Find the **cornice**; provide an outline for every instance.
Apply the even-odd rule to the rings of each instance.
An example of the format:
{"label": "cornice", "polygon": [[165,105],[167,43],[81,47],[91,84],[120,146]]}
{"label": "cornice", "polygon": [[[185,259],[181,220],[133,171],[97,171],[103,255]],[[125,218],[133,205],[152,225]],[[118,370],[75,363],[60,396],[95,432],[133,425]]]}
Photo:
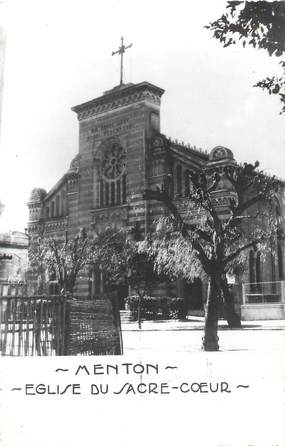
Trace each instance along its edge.
{"label": "cornice", "polygon": [[44,231],[46,232],[50,232],[62,230],[67,228],[67,226],[68,222],[66,217],[62,217],[61,219],[53,220],[55,219],[46,220],[44,223]]}
{"label": "cornice", "polygon": [[128,206],[127,204],[125,205],[117,206],[106,208],[97,209],[93,209],[89,211],[92,216],[92,221],[91,225],[93,225],[100,222],[110,222],[125,219],[123,220],[127,219],[128,215]]}
{"label": "cornice", "polygon": [[192,163],[196,164],[196,166],[200,168],[203,167],[208,160],[208,155],[207,153],[197,149],[189,144],[179,143],[178,141],[166,136],[162,133],[158,133],[150,140],[149,145],[149,154],[151,158],[158,158],[162,156],[167,151],[173,155],[177,157],[181,157],[185,161],[189,161]]}
{"label": "cornice", "polygon": [[194,148],[189,145],[187,146],[182,144],[176,143],[170,140],[170,150],[180,155],[186,155],[189,160],[191,156],[191,159],[194,159],[200,163],[202,162],[203,164],[208,161],[208,154],[198,150]]}
{"label": "cornice", "polygon": [[143,83],[124,87],[120,89],[111,90],[104,95],[100,97],[71,108],[72,111],[76,112],[78,116],[78,120],[86,119],[92,116],[113,110],[125,106],[140,102],[141,101],[149,101],[156,105],[160,105],[160,99],[165,90],[147,82],[141,82]]}
{"label": "cornice", "polygon": [[36,221],[36,220],[28,222],[28,231],[31,232],[36,232],[40,231],[49,232],[67,229],[68,223],[68,216],[61,216],[63,217],[42,218],[40,220]]}

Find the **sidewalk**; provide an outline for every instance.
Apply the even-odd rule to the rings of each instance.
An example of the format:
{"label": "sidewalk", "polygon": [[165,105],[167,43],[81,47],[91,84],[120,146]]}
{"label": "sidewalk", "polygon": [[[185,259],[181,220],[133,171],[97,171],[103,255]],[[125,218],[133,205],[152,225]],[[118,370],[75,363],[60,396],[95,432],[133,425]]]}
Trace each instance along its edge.
{"label": "sidewalk", "polygon": [[[122,331],[172,331],[182,330],[186,331],[191,330],[204,330],[204,317],[188,316],[187,320],[166,320],[146,321],[142,321],[142,326],[141,330],[138,327],[138,323],[137,321],[126,323],[122,323]],[[242,331],[243,330],[285,330],[285,320],[262,320],[258,321],[242,321]],[[241,330],[241,329],[230,329],[227,324],[226,320],[219,320],[219,330],[224,330],[237,331]]]}
{"label": "sidewalk", "polygon": [[[194,317],[185,321],[170,320],[162,321],[143,321],[141,331],[138,327],[138,322],[131,322],[126,324],[122,324],[122,330],[124,350],[124,354],[133,353],[142,353],[146,354],[151,353],[159,354],[170,353],[201,352],[201,347],[203,334],[204,324],[203,318]],[[253,352],[265,354],[271,353],[282,354],[285,352],[285,320],[249,321],[242,321],[243,329],[229,329],[226,322],[222,320],[219,324],[218,334],[219,338],[220,352],[232,352],[236,351],[245,352]]]}

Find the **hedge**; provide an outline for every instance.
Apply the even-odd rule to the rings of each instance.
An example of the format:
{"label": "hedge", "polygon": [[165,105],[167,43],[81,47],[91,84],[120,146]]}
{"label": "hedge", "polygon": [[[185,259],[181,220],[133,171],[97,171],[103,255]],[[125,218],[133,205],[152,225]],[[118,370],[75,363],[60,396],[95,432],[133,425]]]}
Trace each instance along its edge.
{"label": "hedge", "polygon": [[[164,319],[185,319],[187,311],[186,310],[184,299],[179,298],[161,297],[151,297],[147,296],[142,298],[141,305],[141,317],[145,319],[151,320]],[[134,319],[137,319],[138,305],[139,300],[138,296],[131,296],[126,299],[127,308],[131,311]]]}

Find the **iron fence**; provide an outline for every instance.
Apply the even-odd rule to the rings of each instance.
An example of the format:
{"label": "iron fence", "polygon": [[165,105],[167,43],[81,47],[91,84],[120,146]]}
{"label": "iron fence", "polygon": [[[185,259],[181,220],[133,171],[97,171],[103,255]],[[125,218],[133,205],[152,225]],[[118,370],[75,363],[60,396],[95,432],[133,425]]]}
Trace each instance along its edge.
{"label": "iron fence", "polygon": [[285,281],[275,281],[271,282],[243,283],[243,305],[252,304],[274,304],[283,303],[285,300]]}
{"label": "iron fence", "polygon": [[1,296],[0,299],[0,347],[1,355],[20,356],[36,356],[59,355],[64,354],[64,334],[66,302],[62,296],[52,296],[44,297],[40,296],[26,297]]}
{"label": "iron fence", "polygon": [[68,299],[64,296],[55,295],[51,296],[0,296],[0,356],[47,356],[70,355],[91,355],[122,354],[123,350],[119,310],[115,293],[110,293],[93,300]]}

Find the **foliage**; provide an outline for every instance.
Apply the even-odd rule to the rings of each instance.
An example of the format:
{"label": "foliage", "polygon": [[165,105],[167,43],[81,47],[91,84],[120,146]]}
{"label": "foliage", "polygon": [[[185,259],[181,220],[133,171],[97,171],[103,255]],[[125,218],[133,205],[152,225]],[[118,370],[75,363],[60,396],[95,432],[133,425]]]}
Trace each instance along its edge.
{"label": "foliage", "polygon": [[68,239],[67,236],[57,239],[44,234],[35,236],[31,239],[29,251],[29,261],[30,267],[34,272],[38,274],[42,282],[46,282],[48,278],[54,277],[63,292],[72,292],[79,273],[83,272],[85,268],[94,267],[101,268],[104,273],[104,280],[107,286],[116,285],[122,283],[128,283],[138,295],[143,296],[151,290],[151,285],[156,278],[153,272],[153,266],[146,254],[138,252],[138,245],[135,241],[128,240],[128,234],[126,230],[118,231],[108,228],[93,239],[88,238],[85,230],[81,230],[79,234],[73,239]]}
{"label": "foliage", "polygon": [[153,265],[146,253],[138,252],[138,246],[136,246],[134,251],[134,247],[132,247],[129,253],[128,260],[128,282],[132,289],[141,297],[143,297],[151,291],[153,284],[157,281],[158,277],[154,272]]}
{"label": "foliage", "polygon": [[[274,177],[270,177],[257,170],[259,164],[252,165],[244,163],[244,165],[228,166],[219,170],[212,170],[190,175],[194,191],[187,198],[189,210],[193,217],[187,221],[182,218],[174,203],[166,191],[147,191],[146,196],[164,202],[173,216],[160,220],[162,224],[160,231],[141,244],[141,249],[154,257],[155,267],[158,272],[165,271],[172,277],[183,277],[190,280],[201,275],[202,269],[208,276],[218,269],[222,273],[231,272],[243,263],[242,253],[250,248],[258,245],[259,249],[266,249],[268,239],[275,235],[277,230],[274,205],[276,195],[281,183]],[[226,197],[228,205],[228,215],[220,219],[218,211],[218,199],[216,195],[226,182],[230,189]]]}
{"label": "foliage", "polygon": [[47,280],[46,276],[55,278],[58,282],[61,292],[65,293],[67,292],[72,293],[79,274],[92,260],[93,256],[93,242],[88,238],[84,229],[75,237],[69,240],[66,235],[63,239],[57,239],[53,237],[42,235],[36,236],[31,239],[29,251],[29,261],[31,269],[38,273],[43,282]]}
{"label": "foliage", "polygon": [[240,320],[234,312],[234,306],[228,289],[226,275],[233,272],[244,264],[246,252],[251,248],[266,251],[269,246],[269,241],[274,242],[281,233],[279,223],[276,217],[276,197],[282,183],[274,177],[267,176],[258,170],[258,161],[253,165],[249,164],[239,165],[231,163],[222,167],[206,169],[200,173],[189,174],[193,189],[187,196],[188,210],[183,218],[170,194],[171,187],[166,183],[161,191],[146,190],[145,199],[157,200],[163,202],[170,212],[171,216],[160,221],[157,232],[149,235],[147,239],[142,243],[140,249],[153,259],[155,270],[159,272],[163,271],[171,277],[182,277],[189,280],[201,276],[202,272],[209,277],[210,285],[210,292],[208,296],[205,324],[205,339],[207,339],[207,325],[211,326],[210,345],[209,349],[217,349],[216,337],[219,307],[223,305],[229,325],[233,327],[240,326]]}
{"label": "foliage", "polygon": [[108,279],[109,284],[117,284],[121,282],[127,283],[131,290],[138,295],[138,304],[137,311],[139,328],[141,328],[141,318],[142,302],[144,297],[149,294],[154,283],[157,279],[157,276],[154,272],[153,264],[147,254],[139,251],[137,242],[129,238],[129,234],[125,229],[117,232],[110,229],[106,232],[99,235],[96,241],[96,261],[101,267],[104,272],[104,277]]}
{"label": "foliage", "polygon": [[112,285],[120,283],[128,283],[138,295],[143,296],[150,292],[151,287],[157,278],[153,271],[153,267],[152,263],[146,254],[138,250],[139,244],[133,240],[129,240],[127,230],[116,231],[112,229],[111,228],[98,235],[94,243],[94,252],[93,259],[94,263],[100,265],[104,272],[104,276],[108,284]]}
{"label": "foliage", "polygon": [[117,231],[107,227],[106,230],[96,235],[94,241],[93,260],[93,264],[101,268],[104,272],[104,281],[108,286],[126,282],[127,261],[126,254],[126,230],[121,230]]}
{"label": "foliage", "polygon": [[[213,37],[218,39],[225,47],[235,44],[239,41],[243,46],[250,45],[256,48],[266,50],[270,56],[274,56],[280,59],[281,68],[284,73],[285,63],[285,35],[284,31],[285,27],[285,1],[227,1],[227,7],[228,11],[217,20],[210,23],[206,28],[210,29],[213,33]],[[284,75],[268,77],[256,83],[255,86],[266,90],[271,94],[278,94],[282,105],[281,113],[285,113],[285,82]]]}
{"label": "foliage", "polygon": [[155,235],[151,234],[140,244],[140,250],[152,256],[154,261],[154,268],[158,275],[164,274],[166,276],[171,280],[180,279],[184,279],[190,282],[194,279],[203,275],[203,271],[201,263],[198,259],[195,251],[189,250],[189,244],[187,241],[177,229],[174,217],[161,217],[157,223],[160,225],[163,224]]}

